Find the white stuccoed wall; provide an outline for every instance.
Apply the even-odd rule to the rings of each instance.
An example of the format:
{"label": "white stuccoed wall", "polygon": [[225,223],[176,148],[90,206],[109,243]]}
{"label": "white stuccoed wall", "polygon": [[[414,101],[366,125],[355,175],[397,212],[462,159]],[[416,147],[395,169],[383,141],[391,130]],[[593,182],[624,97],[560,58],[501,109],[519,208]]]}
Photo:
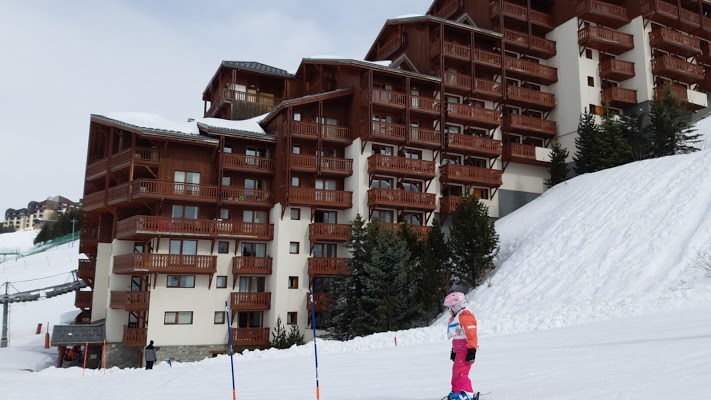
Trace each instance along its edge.
{"label": "white stuccoed wall", "polygon": [[637,17],[628,24],[620,28],[619,31],[625,33],[634,35],[634,49],[633,49],[616,57],[619,59],[635,63],[635,76],[621,83],[620,87],[637,90],[637,101],[640,103],[651,100],[653,96],[653,76],[651,70],[651,48],[649,44],[649,32],[651,32],[651,24],[645,29],[642,17]]}
{"label": "white stuccoed wall", "polygon": [[97,251],[97,260],[95,273],[91,313],[91,322],[100,320],[106,317],[106,309],[108,308],[109,290],[109,281],[112,268],[113,257],[112,256],[112,245],[108,243],[99,243]]}

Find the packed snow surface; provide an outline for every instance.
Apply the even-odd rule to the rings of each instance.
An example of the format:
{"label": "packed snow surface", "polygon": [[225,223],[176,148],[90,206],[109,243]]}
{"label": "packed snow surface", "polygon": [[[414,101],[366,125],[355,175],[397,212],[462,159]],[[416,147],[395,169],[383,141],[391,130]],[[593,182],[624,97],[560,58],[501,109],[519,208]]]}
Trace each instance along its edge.
{"label": "packed snow surface", "polygon": [[33,246],[33,241],[39,232],[39,230],[22,230],[10,233],[5,233],[0,236],[0,249],[25,251],[30,250]]}

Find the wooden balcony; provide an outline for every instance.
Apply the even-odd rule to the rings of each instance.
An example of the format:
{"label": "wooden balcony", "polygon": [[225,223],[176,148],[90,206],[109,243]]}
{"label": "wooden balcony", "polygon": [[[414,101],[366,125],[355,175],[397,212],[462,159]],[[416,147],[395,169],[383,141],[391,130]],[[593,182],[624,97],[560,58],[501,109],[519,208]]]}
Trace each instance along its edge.
{"label": "wooden balcony", "polygon": [[212,274],[216,273],[217,256],[191,255],[166,254],[144,253],[132,253],[114,257],[113,273],[118,274],[134,274],[134,275],[151,273],[176,274]]}
{"label": "wooden balcony", "polygon": [[436,177],[435,163],[431,161],[413,159],[402,157],[388,156],[377,154],[368,157],[368,174],[382,174],[390,176],[407,177],[411,177],[429,180]]}
{"label": "wooden balcony", "polygon": [[450,0],[446,3],[434,13],[435,16],[443,19],[447,19],[453,15],[457,12],[459,8],[459,4],[458,0]]}
{"label": "wooden balcony", "polygon": [[[165,199],[178,200],[184,200],[196,202],[215,202],[217,199],[218,187],[214,185],[209,185],[163,181],[141,179],[133,181],[131,185],[132,192],[131,199],[148,199],[161,200]],[[122,193],[117,193],[116,202],[120,201]],[[109,196],[109,203],[111,203],[111,196]]]}
{"label": "wooden balcony", "polygon": [[222,156],[222,167],[227,170],[248,172],[250,173],[273,174],[275,170],[275,159],[270,158],[251,156],[239,154],[223,153]]}
{"label": "wooden balcony", "polygon": [[85,173],[85,180],[90,181],[96,179],[105,175],[107,171],[108,159],[102,159],[87,165]]}
{"label": "wooden balcony", "polygon": [[641,15],[661,24],[673,26],[679,19],[679,11],[677,4],[673,4],[658,0],[641,0],[640,3]]}
{"label": "wooden balcony", "polygon": [[506,69],[509,76],[513,78],[544,85],[549,85],[558,82],[557,69],[555,68],[529,61],[523,59],[519,59],[507,56],[505,59]]}
{"label": "wooden balcony", "polygon": [[618,55],[626,52],[634,48],[633,36],[628,34],[597,26],[587,26],[578,31],[578,41],[579,45],[589,48],[594,49],[608,53]]}
{"label": "wooden balcony", "polygon": [[223,203],[243,206],[248,207],[271,208],[274,204],[274,196],[272,192],[268,190],[259,190],[238,188],[222,187],[220,194],[220,201]]}
{"label": "wooden balcony", "polygon": [[451,121],[457,121],[462,122],[466,125],[475,125],[492,129],[498,127],[501,123],[501,112],[498,110],[489,109],[482,107],[476,107],[463,104],[453,103],[447,103],[447,119]]}
{"label": "wooden balcony", "polygon": [[353,171],[352,167],[353,161],[352,159],[347,159],[323,157],[320,158],[320,169],[317,156],[291,154],[291,159],[290,168],[295,171],[308,172],[315,172],[320,171],[322,175],[346,177],[352,175]]}
{"label": "wooden balcony", "polygon": [[348,127],[333,125],[329,125],[321,124],[319,130],[319,123],[314,123],[293,121],[291,124],[291,136],[304,139],[316,140],[320,137],[324,141],[343,144],[350,144],[353,139],[352,129]]}
{"label": "wooden balcony", "polygon": [[528,33],[521,32],[509,29],[504,29],[504,40],[509,46],[507,47],[520,52],[530,53],[535,56],[544,59],[549,59],[557,54],[556,46],[556,42],[537,36],[529,36]]}
{"label": "wooden balcony", "polygon": [[530,16],[527,7],[499,0],[490,3],[490,17],[493,19],[498,19],[502,12],[505,17],[516,19],[525,22],[530,19],[531,23],[540,27],[550,30],[555,28],[553,17],[550,15],[539,11],[531,10]]}
{"label": "wooden balcony", "polygon": [[91,258],[95,258],[98,246],[98,227],[93,225],[83,224],[81,228],[79,250],[79,252],[87,255],[91,257]]}
{"label": "wooden balcony", "polygon": [[473,53],[473,57],[472,61],[476,64],[481,67],[488,67],[492,69],[499,70],[502,65],[502,58],[501,54],[496,53],[484,50],[474,49]]}
{"label": "wooden balcony", "polygon": [[331,190],[325,190],[306,188],[289,188],[288,200],[290,205],[315,206],[336,209],[347,209],[352,207],[352,192]]}
{"label": "wooden balcony", "polygon": [[112,173],[125,168],[129,168],[133,160],[134,166],[157,166],[160,161],[160,151],[156,148],[147,148],[137,147],[134,152],[130,148],[122,151],[111,156],[109,160],[109,167]]}
{"label": "wooden balcony", "polygon": [[[537,146],[512,143],[508,143],[504,145],[503,160],[536,166],[546,167],[550,164],[549,149],[536,147]],[[545,151],[547,155],[541,155],[539,151]]]}
{"label": "wooden balcony", "polygon": [[616,87],[610,87],[602,91],[602,103],[611,105],[611,106],[620,108],[628,106],[637,104],[637,91],[633,90]]}
{"label": "wooden balcony", "polygon": [[150,302],[150,291],[111,291],[110,306],[111,309],[120,309],[131,312],[148,311]]}
{"label": "wooden balcony", "polygon": [[496,158],[502,154],[502,146],[500,141],[491,138],[459,134],[455,134],[449,133],[447,139],[447,146],[449,150],[458,153],[483,156],[489,158]]}
{"label": "wooden balcony", "polygon": [[472,80],[471,76],[450,72],[445,72],[443,81],[446,86],[456,92],[467,93],[472,92]]}
{"label": "wooden balcony", "polygon": [[439,100],[432,98],[420,96],[410,96],[410,110],[414,112],[419,112],[428,114],[432,115],[436,115],[440,114],[441,108],[441,104]]}
{"label": "wooden balcony", "polygon": [[392,189],[368,189],[368,207],[374,207],[379,206],[395,208],[428,211],[434,211],[436,208],[436,195],[427,193],[417,192],[410,192],[402,190]]}
{"label": "wooden balcony", "polygon": [[[699,92],[690,90],[685,87],[676,85],[670,85],[669,87],[674,95],[690,110],[695,111],[708,107],[707,94],[704,92]],[[654,88],[654,94],[655,98],[660,96],[665,87],[663,86],[658,86]],[[702,89],[707,85],[700,85]],[[704,82],[705,82],[709,79],[707,78]],[[690,94],[693,95],[691,99]]]}
{"label": "wooden balcony", "polygon": [[516,86],[507,86],[507,93],[508,103],[514,105],[526,108],[529,108],[537,110],[546,111],[552,110],[556,105],[555,96],[554,94]]}
{"label": "wooden balcony", "polygon": [[704,68],[700,65],[690,63],[684,60],[667,55],[663,55],[652,60],[652,70],[653,74],[662,76],[689,84],[697,83],[704,80]]}
{"label": "wooden balcony", "polygon": [[201,238],[225,238],[267,240],[273,240],[273,224],[257,223],[249,223],[203,219],[187,219],[153,216],[134,216],[117,223],[116,234],[117,239],[149,240],[155,236]]}
{"label": "wooden balcony", "polygon": [[700,40],[694,37],[685,35],[681,33],[664,27],[660,27],[651,31],[649,35],[650,39],[650,46],[663,50],[667,52],[688,58],[702,53]]}
{"label": "wooden balcony", "polygon": [[439,149],[441,146],[442,135],[441,132],[431,129],[420,128],[414,127],[409,128],[409,140],[411,144],[415,144],[419,147],[430,149]]}
{"label": "wooden balcony", "polygon": [[475,98],[479,98],[492,101],[499,101],[503,96],[503,86],[500,82],[496,82],[488,80],[476,78],[474,81],[473,93]]}
{"label": "wooden balcony", "polygon": [[272,275],[272,258],[268,257],[259,257],[237,256],[232,258],[232,271],[233,275]]}
{"label": "wooden balcony", "polygon": [[444,56],[464,61],[471,61],[471,46],[467,44],[466,45],[449,42],[444,41],[443,46],[443,52]]}
{"label": "wooden balcony", "polygon": [[[326,312],[330,311],[332,302],[332,295],[329,293],[313,293],[313,300],[315,312]],[[312,307],[311,302],[311,297],[309,293],[307,293],[306,296],[307,309],[310,313]]]}
{"label": "wooden balcony", "polygon": [[486,168],[481,168],[470,166],[451,164],[440,166],[440,180],[444,183],[458,183],[468,185],[474,185],[488,187],[497,187],[502,185],[502,171]]}
{"label": "wooden balcony", "polygon": [[268,94],[258,93],[249,93],[228,89],[223,89],[218,97],[211,100],[211,105],[204,117],[214,117],[223,104],[228,103],[232,103],[240,106],[247,107],[256,115],[266,114],[272,111],[275,106],[281,103],[282,99]]}
{"label": "wooden balcony", "polygon": [[372,89],[371,100],[373,104],[377,104],[392,107],[404,109],[407,104],[407,98],[406,94],[390,90],[376,89]]}
{"label": "wooden balcony", "polygon": [[376,52],[376,58],[379,60],[384,60],[398,50],[403,47],[403,39],[402,35],[398,34],[392,38],[382,45],[377,45]]}
{"label": "wooden balcony", "polygon": [[452,91],[467,95],[467,98],[473,91],[474,97],[492,101],[500,100],[503,96],[502,85],[501,83],[477,78],[472,80],[471,76],[449,72],[445,72],[443,81]]}
{"label": "wooden balcony", "polygon": [[231,330],[233,346],[238,348],[245,347],[256,347],[269,346],[270,342],[270,328],[232,328]]}
{"label": "wooden balcony", "polygon": [[634,63],[626,61],[614,59],[609,59],[599,64],[599,73],[601,78],[604,79],[619,82],[629,79],[635,76],[635,67]]}
{"label": "wooden balcony", "polygon": [[390,143],[403,143],[407,141],[407,127],[404,125],[375,121],[371,121],[371,135],[374,140],[382,141]]}
{"label": "wooden balcony", "polygon": [[82,208],[85,212],[97,210],[102,208],[106,205],[105,201],[106,193],[103,189],[102,191],[97,192],[85,195],[82,202]]}
{"label": "wooden balcony", "polygon": [[79,259],[78,266],[77,274],[78,278],[86,282],[89,287],[93,288],[94,278],[95,280],[96,264],[96,259]]}
{"label": "wooden balcony", "polygon": [[[431,230],[431,226],[419,225],[407,225],[411,232],[416,236],[417,240],[422,241],[426,240]],[[398,235],[402,230],[403,224],[395,223],[391,223],[389,224],[382,224],[383,228],[390,231],[394,232]]]}
{"label": "wooden balcony", "polygon": [[83,291],[77,290],[75,293],[75,302],[74,304],[76,308],[85,309],[89,309],[92,307],[93,297],[93,291]]}
{"label": "wooden balcony", "polygon": [[612,28],[617,29],[627,24],[631,21],[627,8],[598,0],[578,0],[576,4],[576,15],[581,19]]}
{"label": "wooden balcony", "polygon": [[455,211],[458,204],[461,200],[461,196],[443,196],[440,200],[440,213],[447,215],[452,213]]}
{"label": "wooden balcony", "polygon": [[130,200],[130,194],[131,188],[129,183],[125,183],[109,188],[107,191],[106,198],[107,196],[107,206],[110,206],[126,202]]}
{"label": "wooden balcony", "polygon": [[546,138],[552,138],[557,134],[556,121],[548,120],[522,115],[511,114],[503,117],[503,130],[506,132],[515,133]]}
{"label": "wooden balcony", "polygon": [[270,310],[271,306],[271,292],[233,292],[231,295],[231,310],[236,311],[263,311]]}
{"label": "wooden balcony", "polygon": [[330,242],[344,242],[349,239],[351,232],[351,224],[345,224],[317,223],[311,223],[309,226],[309,241],[312,243],[319,241]]}
{"label": "wooden balcony", "polygon": [[123,344],[128,347],[142,347],[146,346],[147,340],[147,328],[130,328],[124,325],[123,340]]}
{"label": "wooden balcony", "polygon": [[333,258],[311,257],[308,260],[308,273],[311,277],[319,275],[319,276],[324,275],[329,276],[346,274],[348,271],[347,258]]}

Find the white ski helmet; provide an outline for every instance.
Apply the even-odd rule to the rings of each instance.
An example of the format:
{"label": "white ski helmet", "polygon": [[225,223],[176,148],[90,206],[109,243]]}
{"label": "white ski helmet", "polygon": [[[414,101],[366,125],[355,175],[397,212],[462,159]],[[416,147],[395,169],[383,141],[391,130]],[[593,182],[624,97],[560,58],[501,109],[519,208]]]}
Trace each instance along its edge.
{"label": "white ski helmet", "polygon": [[464,294],[460,292],[455,292],[448,294],[445,298],[443,305],[451,310],[455,314],[467,307],[467,302],[466,298]]}

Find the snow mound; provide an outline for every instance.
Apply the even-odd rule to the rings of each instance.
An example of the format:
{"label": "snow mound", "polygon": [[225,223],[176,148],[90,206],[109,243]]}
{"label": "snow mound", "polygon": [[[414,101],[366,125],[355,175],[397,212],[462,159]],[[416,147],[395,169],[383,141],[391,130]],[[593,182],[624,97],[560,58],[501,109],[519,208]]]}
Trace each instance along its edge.
{"label": "snow mound", "polygon": [[34,246],[33,242],[40,230],[22,230],[22,231],[0,234],[0,249],[17,249],[20,251],[26,251],[32,249]]}
{"label": "snow mound", "polygon": [[695,127],[701,135],[701,141],[696,145],[703,150],[711,150],[711,117],[708,116],[701,120],[696,123]]}

